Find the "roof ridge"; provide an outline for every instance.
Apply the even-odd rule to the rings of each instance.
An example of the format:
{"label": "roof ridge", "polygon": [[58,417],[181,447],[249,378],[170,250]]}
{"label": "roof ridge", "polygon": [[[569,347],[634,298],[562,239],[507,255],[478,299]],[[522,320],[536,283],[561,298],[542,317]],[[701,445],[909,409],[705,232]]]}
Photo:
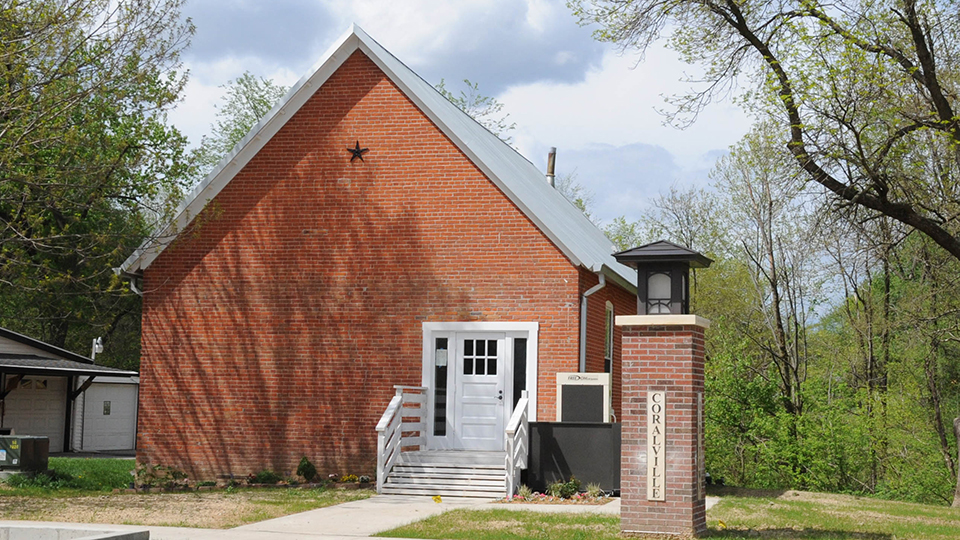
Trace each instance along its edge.
{"label": "roof ridge", "polygon": [[42,341],[8,329],[0,327],[0,336],[41,350],[50,353],[69,357],[75,361],[90,364],[95,364],[92,359]]}

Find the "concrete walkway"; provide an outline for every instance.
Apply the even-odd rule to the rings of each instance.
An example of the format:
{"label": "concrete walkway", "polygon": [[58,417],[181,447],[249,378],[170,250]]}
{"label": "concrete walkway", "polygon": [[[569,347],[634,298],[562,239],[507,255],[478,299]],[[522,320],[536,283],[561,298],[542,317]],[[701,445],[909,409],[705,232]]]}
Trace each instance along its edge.
{"label": "concrete walkway", "polygon": [[[487,499],[445,498],[440,504],[427,497],[381,496],[308,511],[226,530],[144,526],[57,524],[42,522],[0,521],[0,528],[7,526],[41,525],[120,530],[149,530],[151,540],[353,540],[369,538],[374,534],[414,522],[457,508],[500,509],[556,513],[570,512],[581,513],[620,514],[620,498],[603,505],[572,505],[498,504]],[[720,498],[707,496],[707,508],[712,507]]]}

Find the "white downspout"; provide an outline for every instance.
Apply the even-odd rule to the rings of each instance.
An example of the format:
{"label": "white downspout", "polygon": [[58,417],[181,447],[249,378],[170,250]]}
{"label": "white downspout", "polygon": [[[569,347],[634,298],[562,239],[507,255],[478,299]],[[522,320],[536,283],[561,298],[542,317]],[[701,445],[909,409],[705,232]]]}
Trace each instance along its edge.
{"label": "white downspout", "polygon": [[579,372],[586,372],[586,341],[587,327],[588,297],[605,287],[605,276],[602,272],[598,272],[599,283],[593,287],[584,292],[581,298],[580,306],[581,310],[580,317],[579,361]]}

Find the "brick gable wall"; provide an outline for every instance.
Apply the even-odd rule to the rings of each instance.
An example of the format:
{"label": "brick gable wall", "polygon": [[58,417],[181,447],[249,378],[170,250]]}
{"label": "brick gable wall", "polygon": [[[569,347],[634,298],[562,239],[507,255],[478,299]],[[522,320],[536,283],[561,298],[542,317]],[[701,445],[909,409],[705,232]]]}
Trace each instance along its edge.
{"label": "brick gable wall", "polygon": [[[210,204],[196,222],[145,271],[138,460],[176,467],[197,478],[248,474],[265,468],[291,474],[302,455],[310,458],[321,472],[371,474],[375,467],[375,425],[398,384],[421,384],[421,324],[425,321],[539,321],[539,417],[553,419],[555,372],[577,370],[580,277],[575,266],[359,51],[340,68]],[[357,141],[370,152],[351,163],[346,149]]]}

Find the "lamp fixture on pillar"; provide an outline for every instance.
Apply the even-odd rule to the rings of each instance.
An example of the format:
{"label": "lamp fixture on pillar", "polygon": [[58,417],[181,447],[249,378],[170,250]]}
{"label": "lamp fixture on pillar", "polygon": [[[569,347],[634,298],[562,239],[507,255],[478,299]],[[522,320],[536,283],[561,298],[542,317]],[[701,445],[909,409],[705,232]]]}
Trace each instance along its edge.
{"label": "lamp fixture on pillar", "polygon": [[638,270],[638,296],[637,313],[641,315],[666,314],[689,314],[689,268],[707,268],[713,261],[700,253],[677,245],[667,241],[659,241],[613,254],[617,261]]}

